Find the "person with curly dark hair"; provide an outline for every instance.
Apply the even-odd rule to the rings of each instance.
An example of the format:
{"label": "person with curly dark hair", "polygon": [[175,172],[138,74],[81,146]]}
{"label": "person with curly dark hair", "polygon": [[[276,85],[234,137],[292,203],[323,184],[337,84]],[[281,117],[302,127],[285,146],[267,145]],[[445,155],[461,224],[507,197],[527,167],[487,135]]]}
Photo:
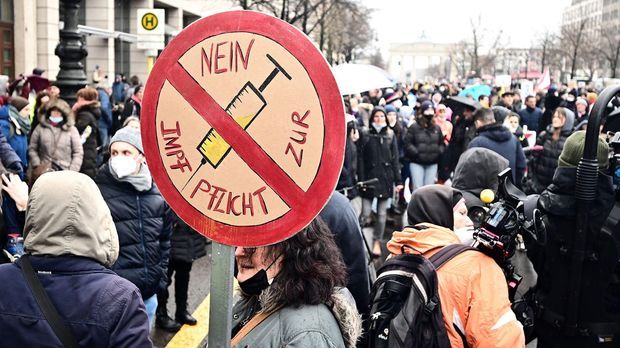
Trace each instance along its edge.
{"label": "person with curly dark hair", "polygon": [[248,345],[259,347],[306,346],[319,347],[354,347],[361,332],[361,321],[351,294],[344,287],[346,283],[346,271],[341,254],[330,232],[324,222],[317,218],[308,226],[287,240],[273,245],[255,248],[237,247],[235,252],[236,264],[236,277],[240,287],[240,299],[233,308],[233,346],[244,347]]}

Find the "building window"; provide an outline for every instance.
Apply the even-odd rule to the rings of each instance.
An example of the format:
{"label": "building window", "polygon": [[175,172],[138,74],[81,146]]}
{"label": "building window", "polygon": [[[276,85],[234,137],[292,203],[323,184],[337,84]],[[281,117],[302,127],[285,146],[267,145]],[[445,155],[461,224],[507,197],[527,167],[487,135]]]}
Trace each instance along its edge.
{"label": "building window", "polygon": [[13,31],[14,29],[13,24],[14,20],[13,11],[13,0],[0,0],[0,74],[9,76],[10,79],[15,78],[14,69],[14,38]]}
{"label": "building window", "polygon": [[0,0],[0,21],[3,22],[8,22],[12,23],[13,21],[13,4],[12,0]]}

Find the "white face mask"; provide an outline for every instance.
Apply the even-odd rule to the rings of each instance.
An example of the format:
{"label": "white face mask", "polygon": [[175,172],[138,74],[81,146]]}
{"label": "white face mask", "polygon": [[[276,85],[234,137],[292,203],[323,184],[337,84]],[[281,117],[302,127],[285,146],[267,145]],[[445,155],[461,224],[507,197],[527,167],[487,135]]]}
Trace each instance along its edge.
{"label": "white face mask", "polygon": [[128,176],[132,174],[136,171],[138,163],[131,157],[119,155],[111,158],[110,161],[110,165],[118,177],[118,178],[122,178]]}
{"label": "white face mask", "polygon": [[61,116],[50,116],[49,119],[52,123],[59,123],[63,121],[63,117]]}
{"label": "white face mask", "polygon": [[474,245],[475,241],[473,237],[474,230],[473,227],[463,227],[465,228],[461,228],[454,230],[455,233],[461,242],[461,244],[472,246]]}

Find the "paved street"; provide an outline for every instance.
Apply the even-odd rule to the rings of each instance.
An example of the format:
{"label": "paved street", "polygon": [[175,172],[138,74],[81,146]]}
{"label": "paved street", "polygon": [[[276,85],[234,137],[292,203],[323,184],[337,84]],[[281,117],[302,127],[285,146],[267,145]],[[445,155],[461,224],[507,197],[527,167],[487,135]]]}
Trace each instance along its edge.
{"label": "paved street", "polygon": [[[207,245],[207,256],[201,258],[193,263],[190,279],[188,309],[192,314],[208,295],[210,287],[210,271],[211,245]],[[167,343],[171,340],[174,334],[155,328],[152,337],[153,342],[156,347],[165,347]],[[170,293],[170,299],[167,307],[169,312],[173,317],[175,308],[174,299],[174,280],[169,289]]]}

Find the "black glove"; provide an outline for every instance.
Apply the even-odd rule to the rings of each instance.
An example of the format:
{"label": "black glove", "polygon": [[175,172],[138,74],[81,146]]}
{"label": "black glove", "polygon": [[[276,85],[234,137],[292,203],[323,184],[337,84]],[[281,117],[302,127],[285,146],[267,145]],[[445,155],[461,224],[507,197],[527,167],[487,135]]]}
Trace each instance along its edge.
{"label": "black glove", "polygon": [[25,174],[26,170],[22,162],[20,161],[15,161],[8,166],[8,169],[13,172],[19,176],[21,180],[25,180]]}

